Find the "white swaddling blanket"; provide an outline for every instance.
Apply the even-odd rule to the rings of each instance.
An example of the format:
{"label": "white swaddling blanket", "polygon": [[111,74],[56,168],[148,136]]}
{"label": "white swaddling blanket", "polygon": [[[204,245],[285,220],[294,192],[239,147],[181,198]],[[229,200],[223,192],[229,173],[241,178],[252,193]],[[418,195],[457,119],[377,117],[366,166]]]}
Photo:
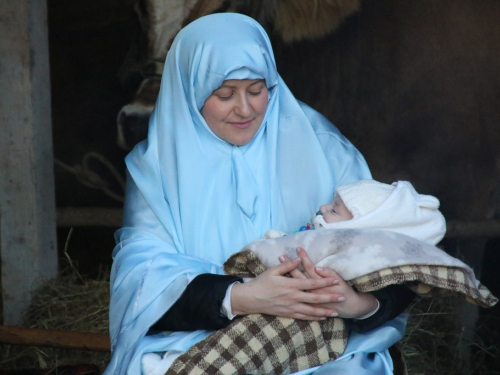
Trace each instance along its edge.
{"label": "white swaddling blanket", "polygon": [[474,272],[468,265],[433,245],[402,234],[383,230],[365,229],[323,229],[303,231],[282,237],[270,239],[258,239],[245,246],[243,250],[249,250],[255,253],[266,268],[274,266],[279,264],[278,256],[285,255],[291,259],[297,258],[296,248],[300,247],[304,248],[313,262],[318,266],[324,266],[332,268],[345,280],[349,280],[388,268],[406,265],[429,265],[461,268],[473,282],[475,286],[479,288],[479,282],[475,277]]}

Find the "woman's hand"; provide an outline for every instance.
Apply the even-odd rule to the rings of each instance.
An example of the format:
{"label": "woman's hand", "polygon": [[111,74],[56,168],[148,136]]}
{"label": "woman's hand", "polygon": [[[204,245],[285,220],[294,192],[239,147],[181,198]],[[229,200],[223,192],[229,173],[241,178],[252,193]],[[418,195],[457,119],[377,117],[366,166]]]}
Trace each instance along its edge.
{"label": "woman's hand", "polygon": [[[332,269],[327,267],[316,267],[309,257],[304,249],[298,248],[297,253],[304,269],[304,274],[297,267],[289,273],[296,279],[318,279],[327,278],[336,280],[335,284],[331,286],[310,290],[310,294],[330,295],[334,302],[325,303],[321,305],[336,312],[341,318],[355,318],[360,317],[374,311],[377,307],[378,303],[375,297],[368,293],[361,293],[357,292]],[[280,261],[289,261],[285,258],[281,258]]]}
{"label": "woman's hand", "polygon": [[[329,303],[334,301],[331,293],[319,292],[333,286],[338,282],[333,278],[328,276],[313,278],[292,278],[283,276],[288,273],[294,272],[302,261],[298,259],[286,261],[280,265],[270,268],[251,281],[234,285],[231,294],[231,303],[233,314],[244,315],[254,313],[261,313],[276,316],[287,317],[306,320],[321,320],[337,315],[336,311],[329,307]],[[310,291],[318,291],[313,293]]]}

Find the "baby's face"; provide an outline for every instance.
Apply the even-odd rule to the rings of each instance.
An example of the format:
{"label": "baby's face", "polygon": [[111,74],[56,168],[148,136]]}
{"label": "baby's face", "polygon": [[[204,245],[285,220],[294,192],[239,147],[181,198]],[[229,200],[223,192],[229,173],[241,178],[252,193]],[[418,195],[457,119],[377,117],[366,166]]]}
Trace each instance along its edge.
{"label": "baby's face", "polygon": [[345,221],[351,220],[353,217],[352,213],[348,210],[341,198],[337,195],[331,203],[320,206],[320,211],[322,215],[325,222],[330,223]]}

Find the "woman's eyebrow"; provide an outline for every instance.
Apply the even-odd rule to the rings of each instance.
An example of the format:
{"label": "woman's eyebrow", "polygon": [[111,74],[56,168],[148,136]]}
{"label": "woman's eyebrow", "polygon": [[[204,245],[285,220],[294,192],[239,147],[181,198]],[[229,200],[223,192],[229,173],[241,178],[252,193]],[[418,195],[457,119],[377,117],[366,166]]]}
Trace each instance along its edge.
{"label": "woman's eyebrow", "polygon": [[258,80],[255,82],[249,85],[249,87],[260,83],[264,83],[265,85],[265,80],[263,79],[259,79],[261,80]]}
{"label": "woman's eyebrow", "polygon": [[[238,87],[235,85],[222,84],[220,87],[213,91],[216,91],[222,88],[229,88],[233,89]],[[250,84],[248,87],[261,83],[265,83],[265,80],[263,79],[259,80],[258,80]]]}
{"label": "woman's eyebrow", "polygon": [[213,91],[216,91],[220,89],[228,88],[231,89],[236,88],[236,86],[226,85],[222,84],[224,85],[222,85]]}

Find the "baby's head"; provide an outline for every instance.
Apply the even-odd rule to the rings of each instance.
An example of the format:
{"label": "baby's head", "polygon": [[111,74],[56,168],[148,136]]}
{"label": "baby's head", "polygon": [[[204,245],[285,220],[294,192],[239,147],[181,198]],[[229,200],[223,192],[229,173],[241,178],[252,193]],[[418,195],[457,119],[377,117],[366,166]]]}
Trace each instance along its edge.
{"label": "baby's head", "polygon": [[350,220],[367,214],[373,211],[384,202],[394,190],[395,186],[378,182],[373,180],[361,180],[353,183],[341,186],[336,190],[334,198],[331,203],[320,206],[317,216],[313,221],[316,228],[325,227],[325,223],[333,223]]}
{"label": "baby's head", "polygon": [[351,220],[353,217],[352,213],[348,209],[340,196],[337,193],[334,198],[331,202],[327,204],[321,205],[316,215],[321,215],[326,223],[332,223]]}

